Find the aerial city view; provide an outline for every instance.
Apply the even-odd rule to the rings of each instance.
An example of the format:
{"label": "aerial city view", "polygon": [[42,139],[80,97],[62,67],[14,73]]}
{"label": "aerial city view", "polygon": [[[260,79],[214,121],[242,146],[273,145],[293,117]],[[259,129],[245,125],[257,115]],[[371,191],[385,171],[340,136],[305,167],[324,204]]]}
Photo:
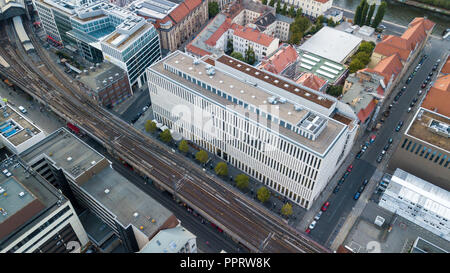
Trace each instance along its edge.
{"label": "aerial city view", "polygon": [[[182,253],[184,258],[224,252],[241,258],[247,254],[300,253],[450,253],[450,0],[0,0],[0,253]],[[224,264],[216,259],[202,263],[184,259],[178,267],[229,266],[270,267],[270,261],[224,260]]]}

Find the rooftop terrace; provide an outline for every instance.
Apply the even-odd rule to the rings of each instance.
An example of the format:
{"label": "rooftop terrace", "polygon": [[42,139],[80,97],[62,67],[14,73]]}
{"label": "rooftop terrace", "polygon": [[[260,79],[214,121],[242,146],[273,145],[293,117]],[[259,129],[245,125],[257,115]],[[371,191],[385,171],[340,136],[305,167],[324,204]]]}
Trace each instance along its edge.
{"label": "rooftop terrace", "polygon": [[36,127],[29,121],[7,105],[0,108],[0,131],[3,137],[5,138],[15,146],[17,146],[32,138],[35,135],[41,133],[41,130]]}
{"label": "rooftop terrace", "polygon": [[[420,108],[411,124],[406,133],[406,134],[417,138],[425,142],[429,143],[449,152],[450,152],[450,141],[449,137],[442,134],[439,134],[435,131],[430,130],[430,125],[433,120],[440,122],[443,124],[450,125],[450,118],[440,115],[423,108]],[[450,133],[448,130],[447,128],[447,133]]]}

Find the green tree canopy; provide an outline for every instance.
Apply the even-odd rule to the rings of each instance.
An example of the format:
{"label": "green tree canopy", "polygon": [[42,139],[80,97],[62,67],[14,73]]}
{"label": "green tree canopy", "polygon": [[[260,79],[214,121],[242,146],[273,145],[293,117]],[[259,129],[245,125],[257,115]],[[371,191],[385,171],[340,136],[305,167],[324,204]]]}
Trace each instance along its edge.
{"label": "green tree canopy", "polygon": [[375,10],[376,6],[377,5],[374,4],[370,5],[369,11],[366,19],[364,25],[370,26],[371,21]]}
{"label": "green tree canopy", "polygon": [[226,53],[229,54],[233,52],[233,41],[231,38],[229,40],[228,38],[227,45]]}
{"label": "green tree canopy", "polygon": [[275,0],[270,0],[269,5],[269,6],[274,7],[275,3]]}
{"label": "green tree canopy", "polygon": [[267,5],[267,0],[263,0],[261,1],[263,5]]}
{"label": "green tree canopy", "polygon": [[339,97],[342,93],[343,89],[343,86],[341,85],[330,85],[327,90],[327,94],[329,94],[335,97]]}
{"label": "green tree canopy", "polygon": [[360,45],[357,51],[358,52],[365,52],[370,55],[374,49],[375,48],[375,44],[372,42],[363,41]]}
{"label": "green tree canopy", "polygon": [[365,67],[365,66],[362,61],[357,58],[353,58],[350,64],[349,65],[349,73],[354,73],[359,70]]}
{"label": "green tree canopy", "polygon": [[282,8],[281,5],[281,0],[278,0],[277,2],[276,9],[276,13],[280,13]]}
{"label": "green tree canopy", "polygon": [[363,64],[365,67],[370,61],[370,54],[369,54],[366,52],[360,51],[362,52],[358,52],[353,58],[356,58],[360,60]]}
{"label": "green tree canopy", "polygon": [[284,5],[281,11],[282,16],[283,15],[287,15],[287,5],[285,2]]}
{"label": "green tree canopy", "polygon": [[255,53],[253,49],[249,45],[248,48],[245,53],[245,62],[251,65],[253,65],[255,63],[256,59]]}
{"label": "green tree canopy", "polygon": [[243,56],[240,52],[233,51],[230,56],[241,61],[245,61],[244,57]]}
{"label": "green tree canopy", "polygon": [[224,176],[228,175],[228,168],[226,163],[224,162],[219,162],[215,167],[214,169],[217,175]]}
{"label": "green tree canopy", "polygon": [[172,141],[172,137],[169,129],[166,129],[162,132],[161,132],[159,136],[160,136],[161,140],[167,143],[170,143],[168,142]]}
{"label": "green tree canopy", "polygon": [[148,132],[154,133],[156,130],[157,129],[156,124],[154,121],[148,120],[147,120],[145,124],[145,130]]}
{"label": "green tree canopy", "polygon": [[213,1],[208,3],[208,8],[209,18],[212,18],[216,16],[219,12],[219,7],[218,2],[215,2]]}
{"label": "green tree canopy", "polygon": [[353,20],[355,25],[358,24],[358,26],[361,20],[362,12],[363,7],[360,5],[362,4],[358,5],[355,11],[354,20]]}
{"label": "green tree canopy", "polygon": [[360,21],[358,25],[362,26],[365,23],[367,15],[369,8],[369,6],[366,0],[363,0],[362,11],[361,17]]}
{"label": "green tree canopy", "polygon": [[296,14],[296,12],[294,6],[292,5],[288,11],[288,16],[292,18],[295,18]]}
{"label": "green tree canopy", "polygon": [[270,198],[270,191],[265,187],[263,186],[259,188],[257,192],[257,196],[258,200],[259,200],[263,203],[269,200]]}
{"label": "green tree canopy", "polygon": [[249,177],[247,175],[243,174],[238,174],[234,179],[238,188],[243,189],[247,188],[249,184]]}
{"label": "green tree canopy", "polygon": [[296,16],[294,17],[298,18],[296,17],[301,17],[302,15],[302,8],[298,7],[300,8],[297,8],[296,12]]}
{"label": "green tree canopy", "polygon": [[187,153],[189,149],[189,147],[186,140],[182,140],[179,144],[178,148],[179,150],[180,151],[184,153]]}
{"label": "green tree canopy", "polygon": [[197,160],[201,163],[203,164],[207,162],[209,157],[206,151],[202,150],[201,150],[197,152],[195,156],[196,160]]}
{"label": "green tree canopy", "polygon": [[387,6],[387,4],[384,0],[380,5],[377,10],[377,12],[373,21],[372,22],[371,27],[376,28],[377,28],[383,19]]}
{"label": "green tree canopy", "polygon": [[282,215],[287,216],[288,216],[292,215],[293,211],[292,206],[290,203],[286,203],[281,209],[281,211]]}

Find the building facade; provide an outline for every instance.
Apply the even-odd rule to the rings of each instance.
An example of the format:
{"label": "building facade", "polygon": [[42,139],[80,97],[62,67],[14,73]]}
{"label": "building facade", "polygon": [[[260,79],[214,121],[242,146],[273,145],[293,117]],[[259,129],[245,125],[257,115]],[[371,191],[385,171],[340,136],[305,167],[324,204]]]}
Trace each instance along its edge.
{"label": "building facade", "polygon": [[352,146],[357,127],[353,120],[343,116],[337,117],[339,110],[346,107],[325,95],[317,95],[316,91],[301,87],[292,82],[257,69],[227,56],[223,55],[214,60],[207,57],[199,60],[180,52],[175,52],[148,69],[149,89],[154,115],[157,120],[196,144],[253,177],[290,200],[308,209],[314,200],[323,189]]}
{"label": "building facade", "polygon": [[325,13],[328,9],[332,8],[333,2],[332,0],[284,0],[281,2],[288,4],[289,6],[293,6],[296,8],[301,8],[303,14],[313,17],[317,17],[321,15],[325,15]]}

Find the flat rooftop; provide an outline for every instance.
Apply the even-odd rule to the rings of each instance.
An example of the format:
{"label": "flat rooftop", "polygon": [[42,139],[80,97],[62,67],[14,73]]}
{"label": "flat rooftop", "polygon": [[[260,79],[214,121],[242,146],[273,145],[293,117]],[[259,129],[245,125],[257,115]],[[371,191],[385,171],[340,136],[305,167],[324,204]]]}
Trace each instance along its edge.
{"label": "flat rooftop", "polygon": [[[332,119],[328,119],[328,123],[322,132],[315,141],[309,139],[300,135],[261,116],[257,116],[257,114],[246,109],[241,105],[234,103],[175,74],[165,69],[163,64],[165,63],[188,74],[225,92],[261,109],[268,97],[273,96],[260,88],[253,86],[217,69],[214,76],[210,76],[205,73],[206,63],[202,61],[197,65],[193,65],[193,58],[180,52],[175,52],[164,60],[154,64],[150,68],[192,89],[216,102],[225,106],[231,106],[233,110],[243,115],[248,115],[251,120],[274,130],[279,130],[280,134],[321,155],[331,147],[333,142],[343,130],[345,125],[337,122]],[[306,109],[298,111],[294,110],[294,105],[289,102],[273,105],[267,102],[267,112],[295,125],[309,112],[316,113]]]}
{"label": "flat rooftop", "polygon": [[110,46],[117,49],[121,51],[130,44],[131,44],[136,40],[138,36],[152,28],[153,28],[153,25],[149,23],[146,23],[138,29],[133,33],[127,37],[117,46],[113,44],[114,41],[119,38],[120,40],[119,36],[123,35],[116,31],[115,31],[105,38],[104,42]]}
{"label": "flat rooftop", "polygon": [[[117,221],[126,227],[130,224],[134,225],[136,228],[143,227],[142,232],[149,236],[155,233],[173,214],[168,210],[117,172],[110,165],[108,160],[85,143],[76,137],[64,128],[61,128],[44,139],[44,140],[22,153],[21,156],[26,162],[31,162],[35,157],[40,158],[41,154],[45,153],[47,159],[55,162],[57,166],[63,169],[66,175],[75,176],[75,179],[86,173],[89,168],[95,167],[95,172],[91,172],[89,177],[83,176],[84,181],[78,182],[81,178],[77,180],[77,185],[85,191],[108,210],[117,217]],[[137,217],[133,216],[135,212],[139,213]],[[155,222],[150,221],[155,218]],[[110,191],[105,192],[106,188]]]}
{"label": "flat rooftop", "polygon": [[[430,123],[435,120],[444,124],[450,125],[450,118],[435,113],[427,109],[421,107],[417,113],[406,133],[408,135],[409,135],[436,146],[450,153],[450,141],[449,137],[437,133],[429,129]],[[419,114],[422,112],[422,115]]]}
{"label": "flat rooftop", "polygon": [[[110,167],[106,167],[81,186],[81,187],[95,199],[115,215],[120,223],[126,228],[130,223],[137,228],[144,227],[140,230],[148,236],[152,235],[163,226],[162,225],[174,214],[163,206]],[[134,216],[135,212],[139,215]],[[104,192],[108,189],[108,193]]]}
{"label": "flat rooftop", "polygon": [[115,82],[118,78],[122,78],[125,72],[124,70],[113,64],[109,62],[103,62],[98,66],[94,66],[94,71],[88,68],[88,74],[81,72],[79,81],[80,81],[90,88],[95,92],[105,89],[103,88],[111,84],[111,80]]}
{"label": "flat rooftop", "polygon": [[[26,171],[26,165],[19,161],[16,155],[0,163],[0,168],[3,172],[6,168],[11,175],[0,174],[0,186],[4,190],[0,195],[0,207],[4,210],[0,214],[0,250],[7,246],[58,208],[57,204],[59,194],[55,188],[46,181],[40,175],[33,175]],[[60,196],[63,203],[67,201],[64,196]],[[6,210],[7,214],[3,215]]]}
{"label": "flat rooftop", "polygon": [[296,68],[297,71],[306,72],[310,72],[323,79],[328,80],[331,84],[336,82],[339,78],[340,79],[347,69],[341,64],[332,60],[328,59],[307,51],[298,50],[299,57],[299,61]]}
{"label": "flat rooftop", "polygon": [[217,61],[232,67],[240,71],[265,82],[278,87],[296,95],[329,109],[335,102],[323,97],[322,97],[314,93],[309,92],[299,86],[286,81],[281,77],[276,77],[271,74],[264,72],[264,70],[260,70],[243,62],[237,60],[224,54],[215,61]]}
{"label": "flat rooftop", "polygon": [[355,36],[342,31],[337,30],[333,28],[325,26],[304,43],[300,47],[301,50],[309,52],[330,60],[339,63],[343,63],[348,56],[362,41],[362,39]]}
{"label": "flat rooftop", "polygon": [[0,108],[0,132],[4,138],[5,138],[15,146],[17,146],[30,139],[35,135],[41,133],[41,130],[32,124],[32,122],[26,119],[23,115],[19,114],[16,110],[7,105]]}
{"label": "flat rooftop", "polygon": [[30,163],[35,158],[42,158],[43,155],[56,166],[62,169],[75,180],[87,170],[94,166],[99,162],[106,159],[100,154],[91,148],[66,130],[64,129],[59,129],[45,138],[45,139],[36,144],[22,153],[20,155],[23,160]]}

